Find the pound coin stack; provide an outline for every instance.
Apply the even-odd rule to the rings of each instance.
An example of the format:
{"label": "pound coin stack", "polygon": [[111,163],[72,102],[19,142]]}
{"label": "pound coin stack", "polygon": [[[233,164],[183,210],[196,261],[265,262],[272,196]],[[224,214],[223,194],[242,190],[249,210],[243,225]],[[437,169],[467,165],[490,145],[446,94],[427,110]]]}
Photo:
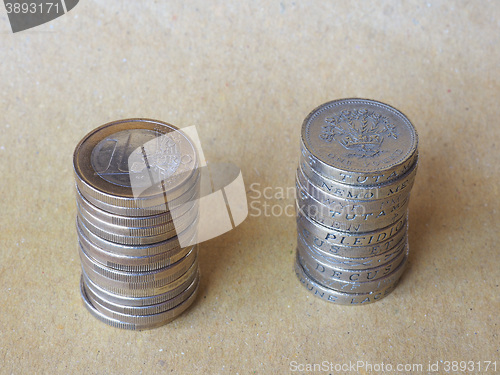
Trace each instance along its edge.
{"label": "pound coin stack", "polygon": [[304,121],[301,132],[301,154],[296,176],[297,203],[297,248],[295,270],[300,282],[315,295],[330,302],[349,305],[370,303],[382,299],[394,289],[406,266],[409,251],[407,234],[408,208],[410,193],[416,175],[418,154],[417,147],[418,139],[415,129],[407,117],[397,110],[383,103],[361,99],[344,99],[325,103],[311,112]]}
{"label": "pound coin stack", "polygon": [[130,119],[110,123],[97,128],[85,136],[76,147],[73,160],[76,183],[77,207],[77,228],[82,271],[80,286],[83,300],[90,313],[100,320],[112,326],[127,329],[147,329],[157,327],[174,319],[189,307],[196,298],[199,281],[196,241],[197,199],[199,192],[199,174],[197,153],[192,141],[182,132],[171,125],[158,121],[143,119]]}

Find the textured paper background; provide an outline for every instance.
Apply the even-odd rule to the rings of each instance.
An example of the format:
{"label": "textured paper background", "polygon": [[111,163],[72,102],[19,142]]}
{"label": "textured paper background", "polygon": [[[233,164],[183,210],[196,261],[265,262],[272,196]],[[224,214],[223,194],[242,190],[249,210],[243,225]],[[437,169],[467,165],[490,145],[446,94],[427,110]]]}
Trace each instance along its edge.
{"label": "textured paper background", "polygon": [[[124,1],[84,0],[66,15],[32,30],[12,35],[4,7],[0,7],[0,373],[168,373],[261,374],[290,373],[290,361],[302,363],[365,361],[371,363],[422,363],[451,360],[499,360],[499,175],[500,3],[493,1],[280,1],[189,1]],[[283,209],[293,204],[293,196],[279,197],[280,190],[293,187],[298,157],[301,120],[315,107],[326,101],[346,97],[366,97],[389,103],[409,116],[420,134],[420,165],[410,204],[410,262],[398,288],[387,299],[362,307],[333,306],[310,295],[298,282],[292,270],[296,230],[294,217],[283,215],[278,217],[252,216],[232,232],[201,245],[202,287],[194,307],[171,324],[151,331],[131,332],[110,328],[90,316],[81,303],[78,287],[80,268],[76,245],[72,153],[77,142],[90,130],[109,121],[130,117],[153,117],[180,126],[197,125],[208,161],[232,161],[241,167],[250,198],[256,196],[249,186],[271,187],[272,199],[248,199],[261,209],[264,203]]]}

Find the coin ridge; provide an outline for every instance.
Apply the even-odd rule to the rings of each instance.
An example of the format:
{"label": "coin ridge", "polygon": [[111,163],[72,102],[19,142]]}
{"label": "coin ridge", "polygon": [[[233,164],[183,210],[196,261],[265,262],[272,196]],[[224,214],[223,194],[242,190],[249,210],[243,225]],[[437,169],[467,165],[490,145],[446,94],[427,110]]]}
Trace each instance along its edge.
{"label": "coin ridge", "polygon": [[[401,277],[405,270],[408,262],[408,251],[406,251],[406,255],[400,264],[390,273],[374,281],[356,282],[350,282],[342,280],[325,278],[320,277],[318,278],[312,274],[307,274],[318,284],[328,288],[342,292],[351,293],[372,293],[380,289],[397,281]],[[300,254],[297,251],[296,258],[296,262],[298,262],[307,273],[306,268],[302,262]]]}
{"label": "coin ridge", "polygon": [[[175,197],[172,197],[172,192],[169,192],[170,198],[169,200],[165,200],[165,193],[159,193],[150,198],[133,197],[133,196],[121,199],[117,196],[109,193],[106,194],[102,192],[92,189],[91,185],[80,179],[80,177],[75,174],[76,178],[75,179],[77,187],[87,199],[90,197],[107,205],[119,207],[126,209],[137,209],[148,210],[152,208],[163,204],[167,205],[168,201],[179,199],[182,195],[186,193],[193,184],[189,183],[185,183],[184,187],[185,191],[177,191]],[[200,177],[197,175],[196,180]]]}
{"label": "coin ridge", "polygon": [[199,287],[193,290],[186,300],[181,303],[173,308],[162,312],[153,314],[145,315],[131,315],[123,313],[118,312],[110,309],[102,305],[98,302],[89,298],[89,295],[87,295],[93,307],[98,311],[111,318],[128,323],[137,324],[143,324],[145,325],[158,323],[179,316],[180,314],[179,310],[184,311],[181,309],[177,310],[177,307],[181,306],[193,296],[196,296]]}
{"label": "coin ridge", "polygon": [[[185,221],[192,222],[191,217],[192,219],[193,214],[196,218],[198,211],[196,210],[188,210],[180,216],[175,219],[168,222],[144,226],[135,226],[110,223],[105,219],[97,215],[100,214],[90,210],[77,200],[77,209],[78,213],[99,230],[112,233],[117,236],[132,237],[148,237],[163,236],[170,232],[175,232],[180,223],[184,223]],[[137,219],[135,225],[144,224],[142,221],[147,221],[147,219]]]}
{"label": "coin ridge", "polygon": [[[311,154],[311,152],[306,149],[301,141],[299,159],[299,164],[306,164],[315,171],[318,175],[331,180],[351,186],[372,186],[381,183],[389,183],[398,179],[399,178],[412,168],[415,163],[418,162],[419,154],[418,149],[411,155],[409,159],[392,171],[380,171],[373,175],[356,174],[356,172],[351,172],[346,170],[341,172],[334,172],[327,169],[318,167],[318,163],[321,167],[322,162],[316,157]],[[380,179],[390,172],[389,177]],[[375,182],[371,181],[375,178]]]}
{"label": "coin ridge", "polygon": [[[407,219],[407,215],[405,215],[393,223],[385,227],[375,231],[350,233],[351,232],[344,232],[329,228],[321,224],[315,222],[307,216],[297,212],[297,222],[303,225],[305,229],[312,233],[316,232],[321,234],[327,242],[331,244],[355,248],[358,247],[364,247],[377,244],[394,235],[405,228]],[[368,243],[361,242],[369,237]],[[386,234],[381,240],[379,239],[381,234]],[[345,243],[346,239],[354,241]],[[377,239],[373,242],[376,235]],[[339,241],[338,238],[342,238]]]}
{"label": "coin ridge", "polygon": [[[343,210],[347,209],[352,206],[352,211],[354,211],[356,207],[360,207],[364,212],[361,216],[369,215],[369,218],[358,220],[355,218],[349,220],[350,223],[367,222],[375,221],[378,214],[382,211],[387,211],[387,209],[378,205],[374,210],[372,207],[375,202],[391,200],[393,197],[380,200],[364,201],[356,201],[337,198],[339,200],[338,204],[334,206],[322,202],[309,193],[306,187],[303,186],[298,175],[295,180],[297,196],[296,197],[297,201],[303,203],[303,205],[320,207],[321,215],[325,215],[322,211],[331,211],[338,208],[337,205],[342,209]],[[410,191],[402,191],[403,198],[401,202],[398,195],[398,202],[387,205],[392,209],[389,213],[396,211],[409,204]],[[369,209],[366,208],[367,205]]]}
{"label": "coin ridge", "polygon": [[198,217],[193,220],[183,220],[177,223],[176,227],[170,231],[152,236],[142,236],[132,235],[128,236],[115,233],[102,229],[97,225],[89,220],[78,211],[78,218],[86,227],[90,231],[96,235],[106,240],[120,244],[127,245],[150,245],[156,243],[165,241],[175,237],[180,233],[183,233],[193,222],[198,220]]}
{"label": "coin ridge", "polygon": [[301,265],[295,261],[295,273],[301,284],[312,294],[317,297],[332,303],[343,305],[363,305],[375,302],[389,295],[395,288],[399,280],[398,280],[382,289],[371,293],[350,293],[342,292],[322,286],[316,282],[305,272]]}
{"label": "coin ridge", "polygon": [[197,257],[193,263],[186,272],[177,274],[177,277],[170,282],[163,285],[155,286],[142,283],[126,283],[107,278],[97,273],[88,273],[82,266],[82,273],[95,284],[99,285],[99,287],[110,293],[121,297],[136,298],[157,296],[168,292],[179,287],[182,284],[198,270],[198,260]]}
{"label": "coin ridge", "polygon": [[156,205],[148,205],[144,207],[138,207],[133,204],[129,205],[129,207],[116,205],[100,200],[91,195],[87,194],[79,189],[79,184],[75,182],[75,187],[79,194],[80,194],[88,201],[95,206],[102,210],[113,214],[130,217],[141,217],[164,213],[170,211],[170,207],[176,207],[184,204],[191,200],[199,199],[200,189],[200,182],[201,176],[198,172],[197,179],[193,182],[191,187],[184,193],[173,199],[169,199],[166,203],[164,197],[160,201],[160,203]]}
{"label": "coin ridge", "polygon": [[[162,241],[150,244],[136,245],[130,245],[113,242],[99,236],[86,227],[77,215],[76,222],[77,220],[77,227],[87,239],[95,245],[109,252],[120,255],[129,255],[133,254],[139,256],[150,256],[171,253],[178,250],[180,248],[180,244],[177,235]],[[180,233],[187,233],[184,231],[192,230],[193,232],[192,238],[196,237],[196,223],[194,223]]]}
{"label": "coin ridge", "polygon": [[93,316],[102,322],[113,327],[118,328],[132,330],[143,330],[156,328],[164,325],[174,320],[187,310],[192,305],[196,299],[198,289],[194,291],[194,292],[181,306],[172,317],[165,316],[165,320],[152,323],[143,323],[145,324],[123,322],[117,319],[111,318],[103,314],[92,305],[85,293],[82,278],[80,284],[80,291],[82,299],[86,308],[90,313]]}
{"label": "coin ridge", "polygon": [[85,285],[102,298],[108,301],[123,305],[132,306],[147,306],[163,302],[178,295],[190,285],[196,277],[200,278],[200,273],[196,266],[196,268],[191,268],[176,281],[175,287],[168,290],[162,293],[136,297],[124,296],[107,290],[97,284],[88,277],[85,272],[82,272]]}
{"label": "coin ridge", "polygon": [[156,270],[167,266],[176,262],[186,255],[189,250],[189,247],[184,248],[178,247],[174,253],[174,251],[156,254],[149,256],[138,256],[122,255],[106,251],[95,244],[84,235],[82,234],[81,229],[77,227],[78,240],[80,244],[91,257],[108,267],[122,271],[129,272],[144,272]]}
{"label": "coin ridge", "polygon": [[[352,221],[342,220],[342,218],[335,220],[331,217],[323,218],[322,217],[318,218],[319,215],[306,214],[308,213],[299,206],[298,202],[297,200],[295,206],[296,212],[300,212],[301,216],[308,216],[312,222],[330,229],[332,229],[340,232],[353,234],[370,232],[375,231],[388,226],[404,217],[407,213],[408,207],[408,202],[407,202],[394,213],[384,214],[389,216],[383,218],[377,223],[370,222],[366,223],[361,223]],[[309,205],[307,209],[311,208]]]}
{"label": "coin ridge", "polygon": [[[175,215],[172,216],[172,210],[165,211],[161,213],[152,213],[146,216],[131,216],[121,215],[109,212],[93,204],[84,197],[77,188],[77,201],[80,206],[84,208],[84,210],[90,212],[95,216],[110,224],[114,225],[136,227],[148,227],[171,223],[174,217],[176,218],[181,216],[186,212],[192,209],[196,205],[197,201],[189,201],[179,207],[175,207],[174,211]],[[142,225],[138,225],[139,222]]]}
{"label": "coin ridge", "polygon": [[[391,236],[376,244],[367,246],[357,247],[347,246],[339,244],[330,244],[324,239],[322,239],[307,229],[299,222],[297,225],[297,235],[302,237],[305,243],[312,247],[316,250],[323,254],[329,255],[338,255],[347,258],[365,258],[371,256],[380,255],[390,250],[394,245],[389,245],[394,241],[398,242],[407,234],[407,228],[401,230]],[[324,243],[331,248],[335,248],[335,252],[324,249],[316,244],[316,239],[322,242],[322,247]],[[408,222],[406,222],[404,226],[408,227]],[[314,237],[315,238],[311,241],[310,237]]]}
{"label": "coin ridge", "polygon": [[[344,199],[352,199],[360,201],[369,201],[387,199],[404,191],[410,191],[413,187],[419,163],[415,163],[410,170],[399,178],[386,184],[361,186],[353,185],[348,185],[338,182],[332,180],[328,180],[314,172],[311,168],[307,167],[309,174],[305,171],[301,163],[297,169],[296,178],[297,180],[302,173],[302,181],[307,181],[306,186],[308,192],[314,191],[309,186],[316,188],[328,195],[332,195]],[[334,195],[333,190],[342,192]],[[329,186],[328,190],[324,189],[325,184]],[[362,198],[358,198],[361,194]]]}
{"label": "coin ridge", "polygon": [[197,249],[195,245],[183,258],[172,264],[163,268],[157,270],[145,272],[136,272],[136,273],[121,271],[112,269],[98,262],[87,254],[80,245],[79,248],[79,252],[82,262],[82,266],[87,266],[86,271],[90,270],[101,275],[102,276],[115,281],[129,284],[146,285],[163,285],[167,284],[176,278],[179,273],[182,274],[189,269],[197,257]]}
{"label": "coin ridge", "polygon": [[347,269],[361,269],[372,268],[388,262],[397,256],[408,240],[406,232],[403,237],[393,246],[387,250],[377,255],[357,258],[352,258],[339,256],[332,254],[327,254],[308,244],[302,235],[297,235],[297,247],[301,246],[313,259],[319,259],[320,261],[324,261],[334,266]]}
{"label": "coin ridge", "polygon": [[104,298],[97,293],[94,292],[84,280],[84,285],[87,295],[91,301],[91,302],[96,301],[101,305],[108,309],[122,314],[142,316],[156,314],[172,309],[186,300],[195,288],[197,288],[199,284],[199,278],[195,277],[195,279],[183,290],[171,298],[158,303],[140,306],[136,306],[124,305],[109,301]]}
{"label": "coin ridge", "polygon": [[318,188],[306,180],[304,176],[297,173],[295,175],[295,182],[300,184],[304,191],[308,194],[315,200],[326,207],[330,208],[337,205],[349,207],[350,206],[361,206],[368,211],[381,210],[385,209],[384,205],[400,204],[402,196],[404,201],[408,199],[412,190],[404,189],[397,193],[388,197],[370,200],[360,200],[345,198],[330,194],[323,190]]}
{"label": "coin ridge", "polygon": [[[302,265],[305,270],[315,281],[319,281],[317,276],[321,275],[323,280],[329,279],[350,282],[365,282],[374,281],[391,273],[403,260],[406,253],[404,246],[400,253],[395,258],[384,264],[378,265],[375,267],[363,269],[346,269],[328,264],[327,262],[314,258],[313,259],[317,266],[311,265],[313,267],[309,269],[310,264],[308,263]],[[301,257],[310,257],[310,253],[302,247],[298,246],[297,250]],[[323,267],[324,271],[320,272],[317,268],[319,266]],[[354,275],[358,278],[355,280],[351,279]],[[374,273],[374,276],[370,278],[368,277]]]}

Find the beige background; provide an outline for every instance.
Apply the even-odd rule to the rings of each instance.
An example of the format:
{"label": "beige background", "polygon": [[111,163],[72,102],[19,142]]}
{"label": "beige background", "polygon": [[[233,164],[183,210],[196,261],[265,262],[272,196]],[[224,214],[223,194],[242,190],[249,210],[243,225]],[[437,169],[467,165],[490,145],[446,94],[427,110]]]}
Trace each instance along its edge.
{"label": "beige background", "polygon": [[[164,373],[265,374],[290,373],[290,361],[302,363],[365,361],[374,364],[422,363],[452,360],[496,361],[499,370],[499,212],[500,132],[499,121],[500,3],[496,1],[216,1],[133,1],[83,0],[69,14],[34,29],[12,35],[3,5],[0,14],[0,373]],[[77,142],[90,130],[109,121],[130,117],[153,117],[180,126],[197,125],[208,161],[232,161],[241,167],[248,192],[253,182],[272,189],[273,199],[259,199],[254,206],[277,205],[276,212],[293,204],[293,195],[279,197],[279,190],[294,187],[294,171],[298,162],[300,125],[307,113],[322,102],[345,97],[368,97],[391,104],[408,115],[420,133],[420,165],[410,204],[410,263],[397,290],[384,300],[364,307],[333,306],[310,295],[298,282],[292,270],[296,230],[294,217],[249,217],[238,229],[201,245],[202,289],[194,307],[171,324],[151,331],[131,332],[110,328],[90,316],[82,305],[78,287],[80,268],[76,245],[72,153]]]}

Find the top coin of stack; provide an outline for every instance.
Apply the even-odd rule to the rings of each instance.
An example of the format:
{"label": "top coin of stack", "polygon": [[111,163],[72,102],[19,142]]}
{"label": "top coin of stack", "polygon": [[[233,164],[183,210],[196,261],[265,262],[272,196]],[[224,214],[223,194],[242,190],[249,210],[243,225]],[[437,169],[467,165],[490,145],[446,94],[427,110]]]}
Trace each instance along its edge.
{"label": "top coin of stack", "polygon": [[159,326],[175,318],[189,307],[196,297],[199,281],[196,240],[196,227],[198,215],[197,199],[199,194],[199,172],[196,148],[186,135],[173,126],[159,121],[143,119],[131,119],[109,123],[98,128],[86,135],[76,147],[73,159],[77,194],[77,228],[82,269],[81,294],[87,308],[97,318],[112,326],[129,329],[145,329]]}
{"label": "top coin of stack", "polygon": [[296,177],[298,242],[295,269],[298,277],[305,287],[316,295],[331,302],[346,304],[370,303],[379,300],[394,289],[406,265],[408,256],[407,225],[407,210],[410,192],[416,175],[418,156],[418,137],[413,125],[401,112],[385,104],[371,100],[359,99],[344,99],[326,103],[313,110],[304,120],[301,133],[301,155]]}

